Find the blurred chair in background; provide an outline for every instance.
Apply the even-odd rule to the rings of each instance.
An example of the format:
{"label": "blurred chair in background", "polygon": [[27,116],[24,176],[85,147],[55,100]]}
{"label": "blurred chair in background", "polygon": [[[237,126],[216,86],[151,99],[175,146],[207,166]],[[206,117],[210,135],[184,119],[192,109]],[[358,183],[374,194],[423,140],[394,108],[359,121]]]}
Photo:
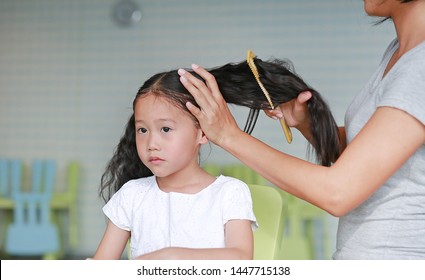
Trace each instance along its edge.
{"label": "blurred chair in background", "polygon": [[282,247],[283,243],[283,234],[287,212],[287,205],[283,191],[275,187],[262,185],[249,184],[249,186],[253,202],[253,207],[259,227],[254,233],[254,260],[268,260],[281,259],[282,252],[285,248]]}
{"label": "blurred chair in background", "polygon": [[[72,161],[68,163],[66,174],[66,190],[63,192],[53,192],[51,203],[52,212],[55,223],[59,225],[60,232],[60,236],[64,239],[68,234],[66,243],[63,239],[60,255],[64,255],[65,244],[68,243],[70,249],[76,249],[78,242],[78,218],[77,211],[78,207],[77,202],[77,194],[80,177],[80,164],[76,161]],[[65,217],[67,212],[68,217],[67,224]]]}
{"label": "blurred chair in background", "polygon": [[240,164],[217,165],[215,164],[208,164],[203,166],[204,170],[212,175],[216,176],[221,175],[230,176],[241,180],[247,184],[254,184],[263,185],[269,182],[261,176],[250,168],[244,165]]}
{"label": "blurred chair in background", "polygon": [[7,228],[5,246],[5,250],[7,254],[15,256],[43,256],[47,257],[59,250],[59,238],[57,226],[52,224],[50,218],[50,205],[55,177],[56,169],[55,161],[46,161],[36,160],[33,165],[32,182],[32,187],[30,191],[23,191],[21,182],[22,164],[18,161],[13,161],[11,166],[12,176],[12,191],[11,195],[14,205],[13,223]]}
{"label": "blurred chair in background", "polygon": [[288,259],[331,259],[331,250],[329,226],[329,214],[323,210],[309,203],[287,193],[288,205],[288,230],[285,234],[284,241],[285,246],[294,248],[287,250],[288,254],[283,258]]}
{"label": "blurred chair in background", "polygon": [[[11,198],[12,188],[12,177],[14,178],[13,184],[21,186],[22,170],[23,163],[19,160],[0,159],[0,210],[5,210],[0,213],[1,217],[0,230],[0,252],[4,248],[4,244],[7,226],[12,222],[12,216],[9,210],[13,209],[14,204]],[[12,165],[15,166],[14,175],[13,177],[12,175]]]}
{"label": "blurred chair in background", "polygon": [[[54,250],[41,254],[44,259],[56,259],[64,257],[66,249],[75,249],[78,244],[77,192],[80,176],[80,164],[76,161],[69,162],[66,168],[66,190],[60,190],[55,187],[56,166],[54,160],[36,160],[33,165],[31,190],[23,193],[23,161],[18,159],[0,159],[0,207],[1,213],[0,234],[0,251],[6,252],[6,257],[25,254],[20,252],[23,248],[18,249],[14,243],[16,239],[24,239],[24,235],[20,231],[18,236],[12,237],[20,229],[27,229],[25,235],[28,239],[23,243],[28,242],[32,243],[26,247],[41,246],[38,236],[38,231],[42,228],[46,229],[52,225],[58,233],[59,246]],[[54,244],[56,237],[50,237],[49,240]],[[36,253],[26,252],[27,257]],[[55,231],[50,229],[45,231]],[[8,245],[4,243],[12,243]]]}
{"label": "blurred chair in background", "polygon": [[7,197],[11,196],[10,195],[9,182],[10,175],[9,172],[9,161],[5,159],[0,159],[0,198]]}
{"label": "blurred chair in background", "polygon": [[287,194],[288,204],[288,215],[287,222],[283,238],[283,245],[284,249],[281,253],[281,258],[289,260],[304,260],[313,259],[314,254],[312,252],[309,241],[303,230],[303,225],[304,223],[302,218],[303,214],[298,202],[297,198]]}

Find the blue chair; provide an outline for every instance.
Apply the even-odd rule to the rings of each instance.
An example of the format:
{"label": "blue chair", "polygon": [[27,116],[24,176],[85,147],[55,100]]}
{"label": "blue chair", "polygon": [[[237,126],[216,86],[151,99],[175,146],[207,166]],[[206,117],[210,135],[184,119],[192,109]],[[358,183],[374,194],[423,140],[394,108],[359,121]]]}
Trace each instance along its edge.
{"label": "blue chair", "polygon": [[52,194],[56,170],[56,166],[54,161],[46,161],[36,160],[33,165],[32,182],[32,189],[28,192],[23,192],[21,188],[21,172],[22,165],[17,161],[13,161],[11,166],[12,176],[11,180],[12,190],[11,196],[14,202],[14,217],[13,222],[7,229],[5,245],[5,250],[7,254],[17,256],[38,256],[52,254],[59,250],[59,240],[58,229],[50,221],[50,201]]}

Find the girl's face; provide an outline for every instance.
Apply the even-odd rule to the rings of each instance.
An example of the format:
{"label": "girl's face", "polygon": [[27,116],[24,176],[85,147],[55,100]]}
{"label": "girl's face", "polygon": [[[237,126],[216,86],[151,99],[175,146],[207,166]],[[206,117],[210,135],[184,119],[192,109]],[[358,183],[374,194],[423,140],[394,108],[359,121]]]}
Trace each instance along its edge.
{"label": "girl's face", "polygon": [[182,171],[189,170],[194,166],[198,166],[198,156],[200,145],[206,143],[207,140],[201,129],[196,127],[193,121],[186,112],[172,104],[166,98],[156,96],[153,94],[149,93],[144,96],[139,97],[136,101],[134,111],[136,135],[136,144],[139,157],[142,161],[152,172],[156,177],[165,177]]}

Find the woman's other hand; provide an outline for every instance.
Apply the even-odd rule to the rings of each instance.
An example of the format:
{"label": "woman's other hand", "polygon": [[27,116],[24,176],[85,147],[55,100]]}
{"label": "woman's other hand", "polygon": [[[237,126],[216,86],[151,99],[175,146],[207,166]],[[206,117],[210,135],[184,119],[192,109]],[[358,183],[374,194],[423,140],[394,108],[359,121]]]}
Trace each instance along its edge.
{"label": "woman's other hand", "polygon": [[310,137],[310,120],[309,113],[307,105],[307,101],[311,99],[312,95],[311,91],[304,91],[299,94],[297,98],[287,102],[281,104],[273,110],[266,110],[264,111],[267,116],[275,120],[284,117],[286,122],[289,127],[296,127],[308,140]]}

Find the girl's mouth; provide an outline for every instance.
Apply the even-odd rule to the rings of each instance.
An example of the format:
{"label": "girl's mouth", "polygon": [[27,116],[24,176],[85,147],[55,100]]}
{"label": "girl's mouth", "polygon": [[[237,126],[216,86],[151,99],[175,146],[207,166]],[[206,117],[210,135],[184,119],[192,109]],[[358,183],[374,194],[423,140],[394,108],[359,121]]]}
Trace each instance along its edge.
{"label": "girl's mouth", "polygon": [[158,164],[164,161],[164,160],[158,157],[150,157],[149,160],[150,163],[154,164]]}

